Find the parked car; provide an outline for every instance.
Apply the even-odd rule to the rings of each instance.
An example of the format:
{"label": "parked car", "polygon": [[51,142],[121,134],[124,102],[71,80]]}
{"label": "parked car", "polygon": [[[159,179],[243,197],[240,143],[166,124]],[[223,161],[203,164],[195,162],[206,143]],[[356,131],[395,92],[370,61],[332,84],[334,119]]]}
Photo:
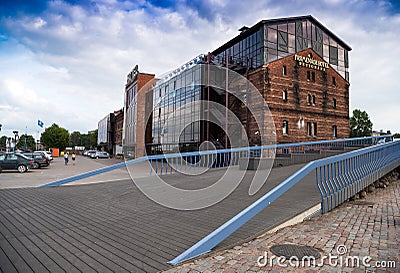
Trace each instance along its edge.
{"label": "parked car", "polygon": [[36,169],[43,167],[47,167],[50,164],[48,159],[41,153],[22,153],[27,157],[33,159],[33,168]]}
{"label": "parked car", "polygon": [[45,151],[34,151],[34,153],[40,153],[46,157],[49,161],[50,163],[53,159],[52,155],[49,154]]}
{"label": "parked car", "polygon": [[98,151],[94,150],[89,150],[88,152],[87,150],[86,156],[91,157],[91,155],[96,153]]}
{"label": "parked car", "polygon": [[52,153],[51,151],[46,151],[46,152],[48,156],[48,158],[51,162],[53,160]]}
{"label": "parked car", "polygon": [[95,152],[93,155],[93,153],[89,156],[92,158],[97,158],[95,159],[102,158],[111,158],[110,154],[108,152],[104,152],[99,151]]}
{"label": "parked car", "polygon": [[5,153],[0,155],[0,172],[3,170],[17,170],[21,173],[26,172],[30,169],[29,168],[33,167],[33,160],[27,157],[22,154],[14,153]]}

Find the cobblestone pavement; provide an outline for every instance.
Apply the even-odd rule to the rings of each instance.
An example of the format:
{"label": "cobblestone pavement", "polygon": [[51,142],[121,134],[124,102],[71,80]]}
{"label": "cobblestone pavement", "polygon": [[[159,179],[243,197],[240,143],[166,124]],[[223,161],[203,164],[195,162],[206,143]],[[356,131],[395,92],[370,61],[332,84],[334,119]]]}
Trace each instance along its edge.
{"label": "cobblestone pavement", "polygon": [[[384,189],[376,189],[373,193],[369,193],[366,198],[347,202],[332,211],[291,227],[287,227],[271,234],[266,234],[254,240],[234,248],[216,253],[204,258],[192,261],[171,269],[165,272],[205,272],[209,273],[228,272],[357,272],[400,272],[400,180],[397,180]],[[322,258],[316,259],[316,267],[308,266],[306,261],[303,267],[302,262],[296,267],[296,259],[283,261],[277,258],[273,259],[273,255],[269,249],[276,244],[298,244],[315,248],[320,252]],[[324,262],[320,260],[325,256]],[[358,261],[361,266],[356,266]]]}

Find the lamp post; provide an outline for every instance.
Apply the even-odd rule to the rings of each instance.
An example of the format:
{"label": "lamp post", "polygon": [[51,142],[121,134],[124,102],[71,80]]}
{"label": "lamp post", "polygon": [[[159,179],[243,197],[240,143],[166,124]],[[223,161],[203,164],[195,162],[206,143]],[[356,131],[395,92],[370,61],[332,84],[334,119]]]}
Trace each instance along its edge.
{"label": "lamp post", "polygon": [[13,131],[14,137],[14,141],[13,152],[14,154],[15,150],[17,142],[18,135],[18,131],[14,130],[16,131]]}
{"label": "lamp post", "polygon": [[27,126],[26,129],[24,141],[24,152],[28,151],[27,150]]}

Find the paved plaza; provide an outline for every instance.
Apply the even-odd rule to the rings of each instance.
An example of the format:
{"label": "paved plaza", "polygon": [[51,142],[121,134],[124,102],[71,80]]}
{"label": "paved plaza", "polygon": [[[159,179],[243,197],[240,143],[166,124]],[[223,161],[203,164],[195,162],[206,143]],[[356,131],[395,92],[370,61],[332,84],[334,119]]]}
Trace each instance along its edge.
{"label": "paved plaza", "polygon": [[[268,233],[256,239],[234,247],[228,250],[214,253],[210,256],[192,261],[166,271],[170,273],[177,272],[181,273],[192,272],[216,273],[221,272],[269,272],[273,273],[284,272],[354,272],[358,273],[369,272],[400,272],[400,180],[397,180],[384,189],[380,189],[368,195],[365,199],[346,202],[327,214],[321,215],[299,224],[284,228],[274,233]],[[331,264],[328,259],[321,263],[318,259],[315,267],[297,265],[294,260],[292,266],[288,261],[278,263],[269,249],[275,244],[297,244],[316,248],[323,255],[333,257]],[[357,264],[350,261],[349,257],[356,257],[360,259],[360,266],[352,266]],[[259,264],[256,260],[263,256]],[[265,261],[265,255],[270,260]],[[343,254],[339,256],[337,250]],[[361,261],[365,257],[365,264]],[[335,259],[335,255],[339,258]]]}

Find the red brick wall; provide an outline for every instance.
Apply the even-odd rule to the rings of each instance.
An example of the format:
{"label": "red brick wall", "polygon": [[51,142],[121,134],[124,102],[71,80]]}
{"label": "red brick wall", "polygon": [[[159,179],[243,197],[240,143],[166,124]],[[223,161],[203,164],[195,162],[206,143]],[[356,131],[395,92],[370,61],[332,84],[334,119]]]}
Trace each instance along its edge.
{"label": "red brick wall", "polygon": [[154,76],[155,75],[139,73],[138,78],[138,85],[137,108],[137,113],[136,136],[136,148],[135,157],[140,157],[145,155],[145,146],[146,120],[145,110],[146,102],[146,93],[152,90],[149,88],[155,83]]}
{"label": "red brick wall", "polygon": [[[268,64],[262,68],[252,72],[249,76],[250,81],[254,84],[264,97],[269,107],[274,120],[276,130],[277,142],[280,143],[333,139],[332,126],[337,125],[337,138],[344,138],[349,137],[349,83],[331,67],[323,71],[298,65],[297,61],[294,58],[294,54],[287,57]],[[312,122],[317,123],[317,136],[307,136],[307,122]],[[311,53],[313,58],[319,61],[325,61],[320,57],[311,48],[295,54],[306,57]],[[287,120],[289,130],[287,135],[282,134],[282,126],[283,120]],[[315,96],[315,104],[308,104],[307,95]],[[314,71],[315,81],[307,80],[307,70],[310,74],[310,77]],[[304,127],[299,129],[298,124],[299,118],[304,118]],[[287,90],[287,101],[283,101],[283,91]],[[283,75],[283,66],[286,66],[286,75]],[[336,108],[333,107],[333,99],[336,99]],[[333,84],[333,76],[336,81],[336,85]],[[255,126],[254,121],[250,127]]]}

